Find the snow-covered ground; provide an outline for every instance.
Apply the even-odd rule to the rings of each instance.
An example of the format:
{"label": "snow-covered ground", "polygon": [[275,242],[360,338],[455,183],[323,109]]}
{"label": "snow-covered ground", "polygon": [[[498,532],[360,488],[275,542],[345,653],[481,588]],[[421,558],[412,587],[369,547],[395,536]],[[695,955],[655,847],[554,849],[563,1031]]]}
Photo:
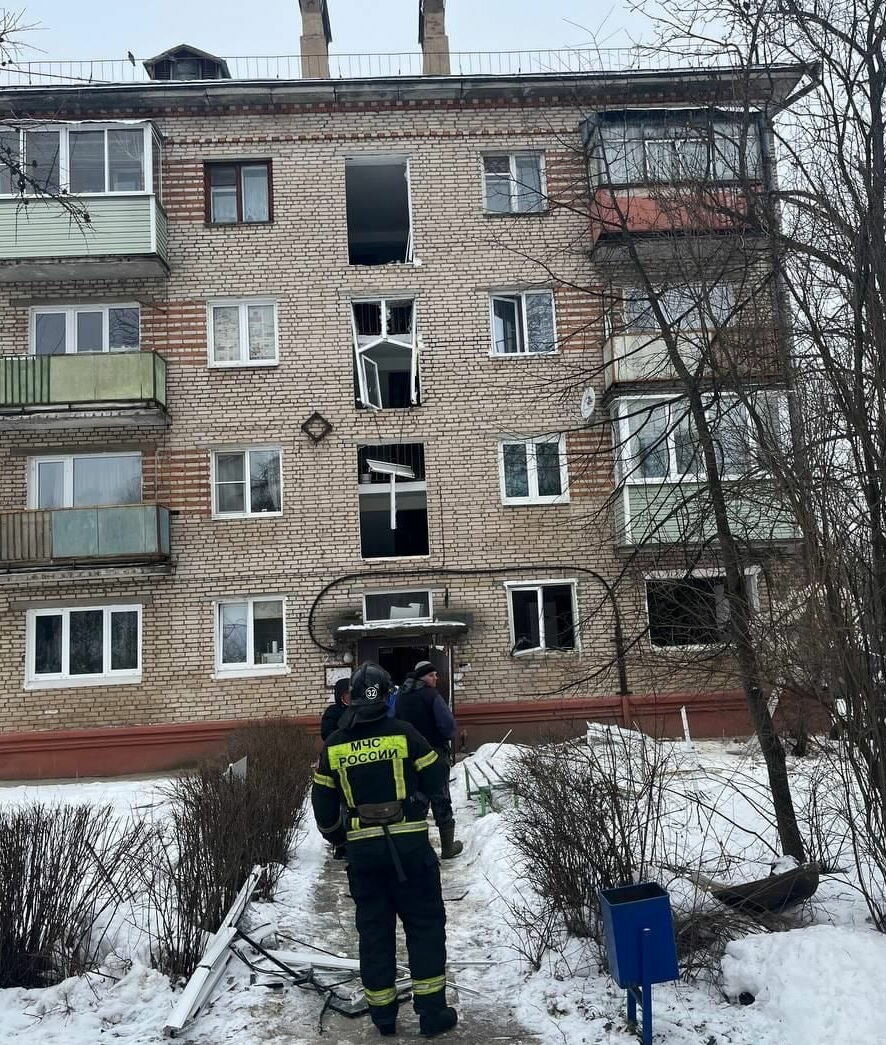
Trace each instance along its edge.
{"label": "snow-covered ground", "polygon": [[[845,882],[825,878],[802,927],[787,932],[753,935],[731,943],[723,963],[722,989],[680,982],[655,988],[655,1042],[670,1045],[881,1045],[886,1039],[878,1003],[886,975],[886,938],[871,930],[862,901]],[[548,955],[539,972],[529,972],[504,919],[504,896],[529,895],[499,811],[479,818],[477,806],[465,798],[463,774],[457,771],[453,788],[460,834],[466,845],[464,856],[443,866],[444,888],[462,898],[448,903],[448,950],[455,961],[490,960],[495,965],[451,970],[455,977],[481,994],[461,997],[457,1040],[623,1045],[637,1040],[625,1029],[623,993],[598,969],[595,953],[585,941],[569,940],[561,953]],[[144,952],[126,953],[125,933],[105,976],[93,975],[41,990],[0,990],[0,1044],[91,1045],[110,1040],[123,1045],[157,1045],[176,996],[163,976],[144,966]],[[749,879],[768,873],[771,841],[761,809],[763,768],[712,742],[697,745],[697,757],[678,752],[683,764],[675,785],[700,795],[722,815],[715,831],[692,820],[678,794],[668,808],[668,836],[676,854],[710,853],[712,867],[723,843],[742,858],[732,873]],[[291,988],[275,992],[249,983],[248,969],[233,963],[212,1005],[180,1039],[198,1045],[374,1041],[369,1021],[326,1015],[322,1038],[316,1029],[322,1003],[316,995]],[[338,953],[356,954],[351,905],[340,864],[334,864],[319,836],[310,827],[280,885],[276,901],[255,913],[277,924],[281,937],[316,943]],[[118,811],[154,816],[163,806],[156,779],[0,787],[0,804],[34,800],[111,802]],[[685,880],[670,883],[677,903],[688,892]],[[515,750],[505,746],[494,758],[501,770]],[[806,766],[797,763],[792,770],[800,793]],[[488,765],[494,748],[487,746],[473,756]],[[414,1027],[404,1012],[404,1038],[414,1038]],[[752,1004],[739,1004],[739,995],[755,998]]]}

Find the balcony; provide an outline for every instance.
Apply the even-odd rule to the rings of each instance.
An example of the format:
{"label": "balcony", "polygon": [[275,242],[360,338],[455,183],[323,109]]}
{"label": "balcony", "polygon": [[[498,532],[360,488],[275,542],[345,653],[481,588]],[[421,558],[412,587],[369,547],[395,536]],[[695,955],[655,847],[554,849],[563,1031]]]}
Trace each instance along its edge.
{"label": "balcony", "polygon": [[[701,379],[718,374],[721,378],[732,373],[763,380],[780,375],[777,344],[772,321],[720,329],[715,341],[706,332],[685,330],[676,334],[680,357],[693,373],[698,372]],[[604,370],[604,389],[635,387],[636,391],[655,392],[655,386],[678,382],[679,376],[664,341],[651,331],[614,333],[603,344]],[[701,372],[697,371],[701,362],[706,363]]]}
{"label": "balcony", "polygon": [[21,282],[55,280],[117,279],[163,277],[168,274],[166,214],[155,195],[143,193],[88,196],[76,199],[89,213],[89,224],[78,222],[59,204],[51,200],[32,199],[26,203],[17,198],[0,198],[0,282]]}
{"label": "balcony", "polygon": [[166,359],[154,352],[130,352],[27,356],[0,358],[0,431],[43,430],[76,427],[162,427],[168,424],[166,409]]}
{"label": "balcony", "polygon": [[168,560],[170,553],[169,509],[153,504],[130,505],[46,510],[29,510],[0,513],[0,568],[13,569],[115,563],[154,563]]}
{"label": "balcony", "polygon": [[[715,542],[716,526],[705,482],[678,482],[626,484],[619,493],[615,510],[616,544],[623,547],[652,546],[675,544],[705,545]],[[735,482],[732,497],[727,506],[733,533],[742,541],[754,543],[792,542],[798,536],[795,526],[786,518],[765,480]]]}

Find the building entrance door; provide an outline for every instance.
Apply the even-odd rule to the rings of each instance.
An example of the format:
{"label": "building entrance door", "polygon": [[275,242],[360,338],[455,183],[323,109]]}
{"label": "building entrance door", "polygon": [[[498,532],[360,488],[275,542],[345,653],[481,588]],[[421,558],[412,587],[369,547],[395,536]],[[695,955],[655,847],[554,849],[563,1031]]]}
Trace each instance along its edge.
{"label": "building entrance door", "polygon": [[438,672],[438,691],[451,706],[452,698],[450,687],[448,647],[440,649],[428,644],[421,645],[421,636],[400,639],[380,637],[364,638],[358,642],[358,664],[368,660],[377,663],[391,674],[393,682],[398,686],[402,684],[407,674],[414,670],[416,664],[424,659],[433,663]]}
{"label": "building entrance door", "polygon": [[378,663],[389,672],[395,685],[401,686],[407,674],[413,670],[416,664],[423,660],[429,660],[429,646],[383,646],[378,647]]}

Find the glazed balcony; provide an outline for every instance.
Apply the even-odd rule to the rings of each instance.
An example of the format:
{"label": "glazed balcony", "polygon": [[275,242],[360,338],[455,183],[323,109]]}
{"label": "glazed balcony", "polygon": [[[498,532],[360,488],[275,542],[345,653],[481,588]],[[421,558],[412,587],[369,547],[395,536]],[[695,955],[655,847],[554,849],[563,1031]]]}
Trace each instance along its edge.
{"label": "glazed balcony", "polygon": [[8,569],[82,565],[106,563],[156,563],[168,560],[170,553],[169,509],[153,504],[128,505],[0,512],[0,568]]}
{"label": "glazed balcony", "polygon": [[69,427],[148,427],[165,426],[168,422],[166,407],[167,363],[158,353],[146,351],[68,354],[0,358],[0,430],[46,430]]}

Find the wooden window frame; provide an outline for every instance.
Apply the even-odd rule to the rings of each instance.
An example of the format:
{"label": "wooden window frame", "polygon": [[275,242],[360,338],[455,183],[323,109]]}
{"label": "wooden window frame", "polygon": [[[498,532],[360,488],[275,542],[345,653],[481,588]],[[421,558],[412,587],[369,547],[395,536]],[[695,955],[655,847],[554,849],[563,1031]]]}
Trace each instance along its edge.
{"label": "wooden window frame", "polygon": [[[273,161],[269,159],[257,159],[223,160],[204,161],[204,208],[206,224],[216,227],[227,227],[245,225],[266,225],[274,222],[273,174]],[[268,219],[261,221],[244,221],[243,216],[243,198],[241,168],[246,167],[256,167],[265,166],[267,170],[268,188]],[[233,222],[221,222],[213,220],[212,213],[211,184],[211,170],[218,167],[234,167],[237,171],[236,188],[237,220]]]}

